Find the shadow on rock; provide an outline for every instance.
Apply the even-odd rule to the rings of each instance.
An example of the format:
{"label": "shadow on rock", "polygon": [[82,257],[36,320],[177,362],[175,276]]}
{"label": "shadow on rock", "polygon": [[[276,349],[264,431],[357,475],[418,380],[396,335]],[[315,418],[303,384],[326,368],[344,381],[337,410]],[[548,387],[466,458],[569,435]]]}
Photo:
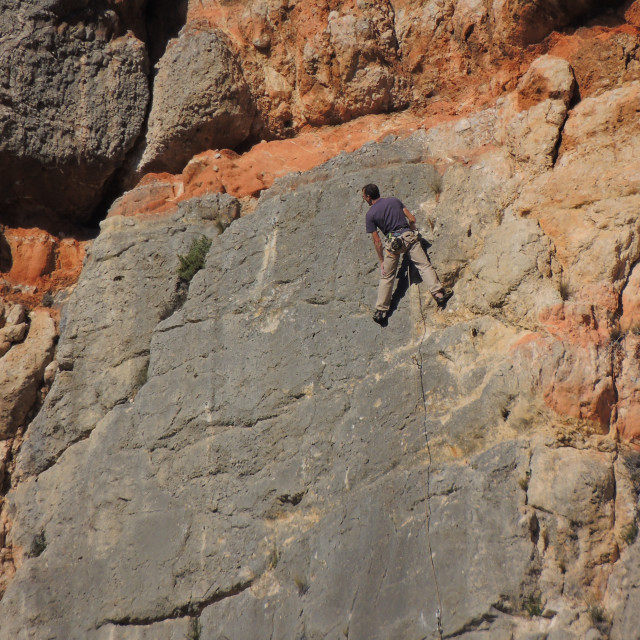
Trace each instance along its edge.
{"label": "shadow on rock", "polygon": [[[419,282],[421,279],[416,269],[411,265],[408,254],[404,254],[403,258],[396,275],[396,287],[391,298],[390,305],[387,315],[388,320],[398,308],[399,303],[408,291],[410,282]],[[409,269],[412,269],[410,276],[411,280],[409,282]],[[414,279],[414,277],[419,279]]]}
{"label": "shadow on rock", "polygon": [[12,255],[10,246],[6,239],[5,239],[4,235],[0,234],[0,272],[7,273],[12,270],[13,262]]}

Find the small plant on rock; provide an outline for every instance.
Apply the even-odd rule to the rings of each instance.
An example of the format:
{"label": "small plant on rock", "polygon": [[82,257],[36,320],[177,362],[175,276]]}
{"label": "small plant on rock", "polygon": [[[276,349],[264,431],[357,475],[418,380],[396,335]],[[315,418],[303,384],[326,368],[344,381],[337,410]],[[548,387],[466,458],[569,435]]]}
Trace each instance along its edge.
{"label": "small plant on rock", "polygon": [[610,339],[611,343],[620,343],[624,336],[624,334],[620,328],[616,326],[611,329],[610,335]]}
{"label": "small plant on rock", "polygon": [[571,296],[571,289],[568,280],[561,276],[558,286],[558,291],[560,296],[563,301],[567,301]]}
{"label": "small plant on rock", "polygon": [[274,545],[271,550],[270,552],[269,559],[269,564],[270,568],[276,568],[280,559],[280,555],[278,550],[276,546]]}
{"label": "small plant on rock", "polygon": [[608,621],[604,610],[600,605],[591,604],[588,608],[588,613],[591,620],[594,625],[598,625],[604,623]]}
{"label": "small plant on rock", "polygon": [[178,255],[180,263],[177,273],[178,277],[184,282],[189,283],[194,276],[204,265],[205,259],[212,243],[210,239],[203,235],[199,238],[194,240],[191,245],[189,252],[185,255]]}
{"label": "small plant on rock", "polygon": [[639,531],[637,523],[635,521],[625,526],[621,531],[621,539],[628,545],[632,544],[636,540]]}
{"label": "small plant on rock", "polygon": [[294,580],[295,584],[299,595],[302,596],[306,594],[309,588],[308,584],[304,578],[295,575]]}
{"label": "small plant on rock", "polygon": [[32,540],[28,555],[31,557],[38,557],[46,550],[47,544],[44,530],[41,530]]}
{"label": "small plant on rock", "polygon": [[518,483],[521,489],[526,492],[528,489],[530,479],[531,475],[531,471],[529,470],[528,470],[525,475],[526,476],[519,478]]}
{"label": "small plant on rock", "polygon": [[201,636],[201,626],[199,618],[193,618],[190,620],[189,633],[188,640],[200,640]]}
{"label": "small plant on rock", "polygon": [[149,363],[147,362],[138,372],[135,377],[134,382],[134,389],[136,392],[146,383],[148,379]]}
{"label": "small plant on rock", "polygon": [[524,608],[527,613],[529,617],[541,616],[543,611],[541,599],[541,594],[536,595],[530,594],[526,599],[524,603]]}

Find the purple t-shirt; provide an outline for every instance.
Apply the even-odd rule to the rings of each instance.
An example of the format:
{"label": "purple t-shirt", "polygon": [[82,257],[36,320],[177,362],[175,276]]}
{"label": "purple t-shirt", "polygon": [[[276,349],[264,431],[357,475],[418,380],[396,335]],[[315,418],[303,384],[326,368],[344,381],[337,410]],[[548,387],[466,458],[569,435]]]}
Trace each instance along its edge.
{"label": "purple t-shirt", "polygon": [[403,203],[398,199],[393,197],[379,199],[371,206],[366,214],[366,233],[373,233],[378,227],[385,236],[391,232],[402,229],[409,229],[409,224],[403,211],[404,207]]}

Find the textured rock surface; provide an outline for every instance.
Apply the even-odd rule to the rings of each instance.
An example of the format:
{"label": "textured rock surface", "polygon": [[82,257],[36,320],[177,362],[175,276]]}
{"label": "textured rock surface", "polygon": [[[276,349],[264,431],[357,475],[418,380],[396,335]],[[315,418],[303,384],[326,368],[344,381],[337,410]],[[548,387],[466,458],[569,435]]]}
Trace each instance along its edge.
{"label": "textured rock surface", "polygon": [[580,95],[584,98],[612,89],[637,78],[640,62],[636,30],[625,26],[617,28],[607,28],[603,26],[596,26],[592,28],[580,28],[568,34],[551,34],[547,41],[548,53],[564,58],[571,64],[580,90]]}
{"label": "textured rock surface", "polygon": [[181,171],[194,154],[212,148],[233,148],[246,139],[250,131],[255,109],[239,64],[231,50],[223,33],[212,31],[186,31],[180,38],[171,42],[158,64],[152,108],[149,117],[146,145],[138,170]]}
{"label": "textured rock surface", "polygon": [[[463,97],[480,102],[483,94],[496,97],[507,87],[512,90],[519,63],[533,58],[527,46],[544,41],[547,36],[600,8],[595,0],[572,3],[518,1],[510,2],[435,0],[428,2],[405,0],[294,3],[275,0],[232,1],[224,4],[208,0],[189,3],[187,23],[221,28],[228,33],[237,48],[247,80],[255,97],[259,115],[256,125],[263,134],[280,135],[307,123],[316,124],[343,121],[364,114],[399,109],[409,104],[424,105],[432,98]],[[634,36],[630,35],[626,50],[633,51]],[[609,56],[613,65],[619,57],[612,48]],[[591,64],[593,74],[603,64]]]}
{"label": "textured rock surface", "polygon": [[[430,112],[441,101],[458,100],[454,110],[464,110],[466,104],[481,104],[514,87],[520,73],[539,51],[551,48],[558,57],[568,58],[579,70],[585,93],[609,88],[638,76],[638,37],[635,30],[608,29],[595,36],[591,30],[574,37],[579,44],[567,47],[566,40],[554,40],[552,32],[592,13],[599,5],[592,0],[570,4],[554,2],[537,3],[526,1],[496,3],[441,0],[424,3],[413,0],[288,3],[281,0],[235,0],[224,3],[202,0],[188,3],[185,29],[170,43],[154,77],[153,102],[145,145],[138,153],[127,183],[143,169],[179,171],[193,155],[207,148],[237,145],[249,135],[270,138],[290,135],[308,124],[315,126],[344,122],[365,115],[428,105]],[[567,105],[554,104],[552,117],[543,105],[531,117],[543,122],[546,114],[553,130],[564,115]],[[543,137],[546,129],[532,123],[519,123]],[[540,48],[527,47],[540,42]]]}
{"label": "textured rock surface", "polygon": [[561,130],[566,120],[568,108],[573,98],[576,86],[572,69],[566,61],[549,56],[543,56],[535,61],[519,82],[516,92],[511,93],[503,106],[504,112],[501,118],[505,124],[504,140],[511,154],[518,163],[527,163],[533,168],[548,169],[552,167],[555,161]]}
{"label": "textured rock surface", "polygon": [[[135,165],[182,170],[180,175],[151,175],[116,201],[88,253],[83,275],[60,319],[61,338],[53,359],[56,314],[65,297],[48,295],[54,310],[31,312],[0,304],[0,371],[6,365],[0,425],[0,638],[196,638],[437,638],[436,610],[440,607],[445,637],[507,640],[632,638],[638,625],[638,505],[640,461],[628,445],[638,445],[638,223],[639,69],[635,2],[617,3],[600,15],[596,3],[448,1],[339,2],[234,1],[146,5],[147,26],[141,19],[144,3],[33,2],[6,5],[0,55],[13,56],[6,105],[37,97],[24,69],[55,79],[66,63],[74,101],[66,112],[65,79],[33,120],[7,119],[29,130],[20,139],[66,173],[64,150],[74,149],[75,179],[95,197],[134,141],[138,108],[145,109],[143,38],[157,65],[148,128],[120,177],[125,183]],[[433,264],[455,295],[441,313],[420,286],[418,275],[402,267],[387,328],[370,320],[378,267],[363,226],[362,185],[373,180],[416,212]],[[26,224],[1,229],[0,269],[7,285],[38,301],[38,289],[76,267],[84,247],[57,227],[39,231]],[[392,121],[381,115],[295,140],[258,145],[248,155],[205,147],[290,134],[302,128],[405,107],[429,105],[430,119],[407,113],[401,128],[414,134],[397,140]],[[204,268],[187,288],[177,283],[178,256],[202,233],[214,240]],[[15,211],[63,212],[61,203],[41,201],[33,179],[16,186]],[[66,117],[82,123],[83,107],[98,115],[98,129],[87,128],[81,152],[65,136]],[[105,130],[106,100],[103,86],[113,87],[120,110]],[[8,136],[7,166],[22,167],[14,137]],[[108,83],[90,67],[107,50]],[[587,15],[594,19],[585,27],[550,33]],[[79,200],[72,204],[80,218],[89,211]],[[44,406],[22,435],[50,385]],[[37,184],[48,189],[53,172]]]}
{"label": "textured rock surface", "polygon": [[0,305],[0,390],[0,486],[4,487],[0,495],[0,592],[4,592],[15,572],[13,548],[8,538],[10,521],[6,514],[4,497],[14,468],[15,457],[28,416],[36,411],[42,403],[45,370],[53,358],[57,333],[54,319],[48,310],[40,309],[34,310],[28,318],[22,305],[6,306]]}
{"label": "textured rock surface", "polygon": [[[58,638],[174,638],[198,632],[202,638],[306,638],[437,637],[435,611],[441,603],[444,633],[462,638],[581,638],[598,633],[588,609],[591,602],[604,603],[615,634],[633,626],[637,546],[625,533],[637,510],[637,459],[618,450],[614,440],[597,434],[613,423],[554,414],[544,381],[580,339],[595,358],[602,329],[593,324],[587,332],[557,309],[580,311],[560,296],[561,254],[532,209],[522,216],[522,183],[559,172],[516,162],[507,147],[495,148],[501,113],[495,108],[460,121],[342,155],[308,173],[287,175],[262,194],[254,214],[235,221],[219,236],[213,220],[234,218],[240,205],[228,195],[183,201],[175,214],[107,218],[65,315],[57,358],[61,371],[20,452],[7,515],[19,569],[0,603],[1,638],[52,636]],[[360,186],[372,180],[415,211],[431,245],[429,253],[441,276],[456,292],[445,312],[438,312],[412,274],[401,273],[388,328],[380,328],[369,320],[376,284],[376,261],[364,229]],[[194,277],[183,305],[176,304],[175,256],[202,232],[214,238],[204,269]],[[601,362],[602,384],[618,380]]]}
{"label": "textured rock surface", "polygon": [[[631,270],[640,256],[637,210],[640,203],[636,147],[639,137],[637,112],[640,105],[639,85],[635,82],[626,86],[583,101],[575,107],[564,129],[558,161],[553,170],[545,173],[525,187],[514,206],[519,215],[537,219],[546,236],[552,241],[564,283],[566,302],[554,309],[550,308],[541,319],[555,338],[527,344],[526,348],[538,354],[556,351],[555,364],[539,374],[548,402],[561,413],[600,421],[606,433],[614,416],[611,410],[617,396],[622,398],[619,429],[629,440],[636,435],[631,400],[638,384],[630,373],[635,359],[634,336],[619,340],[619,319],[624,316],[619,300],[628,286]],[[627,328],[635,323],[632,306],[624,317]],[[620,361],[624,354],[624,374],[620,376]]]}
{"label": "textured rock surface", "polygon": [[[573,3],[543,2],[470,2],[466,0],[310,2],[276,0],[182,1],[102,0],[98,2],[3,2],[0,56],[9,72],[2,86],[4,135],[0,155],[4,179],[3,198],[9,229],[38,240],[39,248],[13,255],[13,276],[0,283],[0,293],[16,301],[37,305],[48,288],[54,293],[69,286],[67,275],[78,269],[49,272],[61,231],[82,242],[87,232],[61,228],[63,216],[75,221],[104,215],[103,197],[112,198],[135,186],[149,168],[179,171],[207,147],[229,146],[294,135],[313,125],[344,122],[368,114],[395,112],[409,107],[430,127],[434,119],[472,112],[514,89],[534,58],[545,52],[571,63],[578,87],[573,98],[596,95],[634,80],[640,71],[636,4],[614,2],[605,8],[590,0]],[[305,170],[314,165],[304,151],[290,144],[289,158],[274,171],[260,155],[238,162],[232,157],[213,176],[214,161],[185,168],[186,191],[224,191],[254,194],[271,185],[274,177],[288,170]],[[514,154],[526,162],[549,167],[557,151],[557,132],[567,109],[560,102],[539,100],[539,108],[523,116],[517,103],[508,124]],[[355,127],[363,141],[381,139],[367,119]],[[347,142],[335,151],[332,143],[317,153],[324,161],[340,150],[357,148]],[[0,242],[0,272],[7,274],[5,254],[16,250]],[[173,198],[171,180],[162,199]],[[155,75],[146,62],[157,63]]]}
{"label": "textured rock surface", "polygon": [[45,219],[61,214],[77,221],[91,216],[101,197],[104,184],[121,163],[142,129],[148,97],[146,53],[142,43],[120,26],[117,14],[105,2],[91,8],[88,3],[19,2],[4,0],[0,7],[0,67],[3,71],[0,87],[0,132],[0,188],[3,206],[10,213],[36,213]]}
{"label": "textured rock surface", "polygon": [[[45,310],[32,312],[29,327],[24,323],[7,325],[1,331],[0,340],[5,340],[10,343],[21,342],[12,346],[0,359],[0,439],[6,439],[15,434],[18,427],[23,425],[25,418],[35,401],[38,388],[42,385],[44,370],[52,359],[56,334],[55,324],[49,312]],[[12,334],[10,329],[20,329],[17,333]]]}
{"label": "textured rock surface", "polygon": [[233,2],[223,9],[215,2],[191,3],[188,19],[222,25],[235,41],[261,116],[255,127],[273,135],[295,130],[307,122],[314,125],[341,122],[361,115],[394,110],[408,103],[408,84],[402,69],[400,47],[395,31],[394,10],[391,2],[373,3],[366,2],[326,3],[320,2],[292,3],[269,0],[248,2]]}
{"label": "textured rock surface", "polygon": [[[63,315],[61,322],[62,343],[55,354],[60,370],[43,410],[35,422],[49,434],[45,439],[29,439],[24,445],[24,463],[18,467],[18,475],[25,466],[30,472],[40,471],[56,460],[70,444],[86,437],[112,407],[129,402],[146,379],[149,354],[149,338],[152,328],[180,304],[181,294],[177,276],[178,254],[186,254],[193,239],[201,232],[212,236],[220,231],[210,210],[219,211],[220,224],[225,225],[239,213],[233,198],[215,194],[207,201],[191,200],[181,211],[169,217],[109,218],[102,224],[102,233],[91,249],[88,271],[96,275],[80,282],[74,294],[80,303],[81,314]],[[96,382],[87,386],[87,379]],[[95,286],[96,279],[104,284]]]}

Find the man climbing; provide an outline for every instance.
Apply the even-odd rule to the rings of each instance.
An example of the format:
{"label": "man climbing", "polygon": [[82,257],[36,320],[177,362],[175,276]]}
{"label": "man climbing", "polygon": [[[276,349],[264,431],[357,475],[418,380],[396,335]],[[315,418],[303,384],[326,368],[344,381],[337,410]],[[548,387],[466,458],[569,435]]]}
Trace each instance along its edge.
{"label": "man climbing", "polygon": [[[370,234],[380,263],[380,277],[376,307],[373,318],[378,323],[383,323],[389,308],[392,292],[393,284],[401,255],[408,251],[411,260],[416,267],[439,307],[443,307],[453,294],[452,290],[443,288],[420,243],[420,238],[415,225],[416,219],[398,198],[391,197],[381,199],[379,189],[375,184],[367,184],[362,190],[362,197],[370,207],[366,214],[366,232]],[[384,245],[379,235],[378,230],[383,233]]]}

